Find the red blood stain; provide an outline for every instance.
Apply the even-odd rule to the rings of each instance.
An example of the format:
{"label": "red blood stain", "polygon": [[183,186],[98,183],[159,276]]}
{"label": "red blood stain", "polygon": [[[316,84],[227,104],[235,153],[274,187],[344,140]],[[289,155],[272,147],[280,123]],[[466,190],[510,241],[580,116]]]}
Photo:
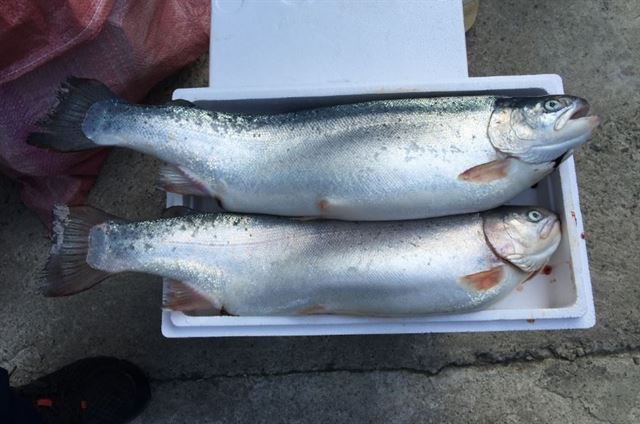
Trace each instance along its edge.
{"label": "red blood stain", "polygon": [[319,201],[318,205],[321,210],[326,210],[328,208],[329,204],[329,202],[325,199]]}
{"label": "red blood stain", "polygon": [[541,272],[546,275],[550,275],[553,269],[550,265],[545,265],[542,270]]}
{"label": "red blood stain", "polygon": [[535,323],[535,319],[527,319],[527,322],[531,324]]}

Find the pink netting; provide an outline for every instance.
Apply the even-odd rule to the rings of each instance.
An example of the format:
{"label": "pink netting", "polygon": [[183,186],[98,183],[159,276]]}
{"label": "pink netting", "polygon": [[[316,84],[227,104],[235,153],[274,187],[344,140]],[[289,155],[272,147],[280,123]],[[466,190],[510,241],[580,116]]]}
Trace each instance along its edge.
{"label": "pink netting", "polygon": [[23,201],[49,225],[51,208],[55,203],[80,204],[84,202],[106,155],[104,150],[66,154],[45,151],[26,144],[25,140],[34,123],[47,113],[54,101],[57,88],[69,75],[98,79],[112,88],[115,92],[132,101],[141,99],[154,84],[200,56],[208,49],[210,0],[27,0],[6,3],[0,9],[0,58],[0,170],[21,183]]}

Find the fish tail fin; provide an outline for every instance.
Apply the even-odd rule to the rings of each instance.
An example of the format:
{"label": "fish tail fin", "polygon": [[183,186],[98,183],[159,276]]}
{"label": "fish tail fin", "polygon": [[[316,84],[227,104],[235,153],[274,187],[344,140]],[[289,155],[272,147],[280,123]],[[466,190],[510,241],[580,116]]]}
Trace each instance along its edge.
{"label": "fish tail fin", "polygon": [[109,273],[90,267],[86,261],[89,245],[89,232],[93,226],[113,218],[113,216],[94,208],[88,206],[72,207],[56,205],[53,212],[53,242],[49,257],[45,266],[43,278],[46,296],[53,297],[72,295],[88,289],[97,284],[109,276]]}
{"label": "fish tail fin", "polygon": [[85,136],[81,126],[89,109],[95,102],[114,98],[118,98],[107,86],[96,80],[70,77],[62,84],[57,96],[57,104],[47,116],[36,124],[37,130],[29,135],[27,143],[35,146],[64,152],[71,151],[79,151],[93,149],[101,147]]}

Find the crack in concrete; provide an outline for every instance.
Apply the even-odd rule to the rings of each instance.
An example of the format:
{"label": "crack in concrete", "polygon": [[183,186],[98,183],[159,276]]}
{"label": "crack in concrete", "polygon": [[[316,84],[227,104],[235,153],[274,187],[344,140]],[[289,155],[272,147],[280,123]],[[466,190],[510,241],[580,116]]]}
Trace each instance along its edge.
{"label": "crack in concrete", "polygon": [[551,356],[541,356],[527,351],[519,353],[511,357],[493,360],[482,359],[476,362],[468,362],[452,361],[432,370],[407,367],[387,367],[355,369],[351,368],[335,368],[300,370],[294,370],[279,372],[262,372],[227,374],[198,375],[197,374],[166,378],[150,378],[151,382],[160,383],[202,381],[221,378],[276,378],[297,375],[343,373],[362,374],[380,372],[402,372],[429,377],[433,377],[448,369],[457,369],[503,365],[534,363],[538,363],[548,359],[554,359],[560,361],[572,362],[579,358],[607,357],[624,354],[640,353],[640,347],[617,349],[604,352],[585,353],[584,355],[574,357],[573,359],[560,355],[553,354],[553,350],[548,350]]}
{"label": "crack in concrete", "polygon": [[546,391],[563,399],[572,402],[578,402],[587,414],[599,422],[611,424],[611,421],[605,418],[599,417],[596,413],[592,411],[590,407],[586,402],[586,400],[579,396],[574,396],[566,395],[560,392],[554,390],[548,387],[541,387]]}
{"label": "crack in concrete", "polygon": [[578,400],[588,415],[592,417],[598,421],[604,423],[611,424],[611,421],[607,419],[599,417],[599,416],[595,414],[588,405],[587,405],[585,400],[581,398],[576,399]]}

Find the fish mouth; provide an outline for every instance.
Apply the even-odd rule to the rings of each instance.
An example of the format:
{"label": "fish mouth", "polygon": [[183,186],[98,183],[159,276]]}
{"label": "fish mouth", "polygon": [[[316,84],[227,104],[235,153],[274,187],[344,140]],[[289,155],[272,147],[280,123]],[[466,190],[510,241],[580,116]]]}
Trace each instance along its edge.
{"label": "fish mouth", "polygon": [[590,108],[587,101],[577,97],[573,104],[557,120],[553,129],[558,132],[557,138],[561,140],[551,143],[535,147],[539,160],[544,161],[550,160],[554,161],[556,167],[572,154],[572,149],[590,139],[595,129],[600,125],[601,121],[597,115],[589,115]]}
{"label": "fish mouth", "polygon": [[600,126],[602,120],[596,115],[588,115],[589,109],[589,105],[582,105],[573,111],[568,120],[570,126],[574,121],[578,127],[586,127],[586,136],[581,137],[577,137],[565,143],[567,147],[570,146],[565,153],[556,158],[554,166],[557,168],[560,164],[573,155],[573,147],[577,146],[588,139],[596,128]]}
{"label": "fish mouth", "polygon": [[548,238],[551,234],[556,226],[557,225],[559,225],[559,221],[557,217],[556,217],[552,215],[546,218],[544,223],[540,231],[540,232],[539,236],[541,240],[544,240]]}
{"label": "fish mouth", "polygon": [[600,118],[596,115],[589,115],[590,107],[589,103],[585,100],[581,98],[576,98],[573,105],[557,120],[554,129],[558,131],[565,127],[566,124],[571,121],[574,123],[586,123],[590,131],[592,131],[601,124]]}
{"label": "fish mouth", "polygon": [[569,119],[576,119],[581,118],[587,116],[588,113],[590,108],[588,104],[585,103],[587,102],[578,102],[577,106],[573,111],[570,116]]}
{"label": "fish mouth", "polygon": [[591,131],[595,130],[601,123],[601,119],[596,115],[588,115],[590,109],[588,105],[582,105],[574,111],[569,118],[569,121],[585,121]]}

